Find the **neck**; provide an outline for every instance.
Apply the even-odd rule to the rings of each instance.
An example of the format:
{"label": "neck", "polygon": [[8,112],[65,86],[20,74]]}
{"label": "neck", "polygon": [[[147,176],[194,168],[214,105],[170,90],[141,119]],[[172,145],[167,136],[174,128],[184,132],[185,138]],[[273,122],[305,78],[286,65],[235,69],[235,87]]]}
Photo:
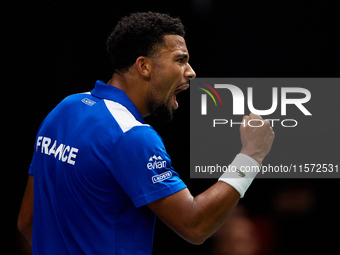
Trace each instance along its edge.
{"label": "neck", "polygon": [[134,104],[137,108],[143,117],[143,118],[149,115],[150,115],[147,105],[147,87],[143,80],[138,80],[136,76],[135,78],[130,72],[129,72],[122,74],[114,73],[111,79],[106,83],[108,84],[115,87],[120,89],[120,90],[124,91],[129,98]]}

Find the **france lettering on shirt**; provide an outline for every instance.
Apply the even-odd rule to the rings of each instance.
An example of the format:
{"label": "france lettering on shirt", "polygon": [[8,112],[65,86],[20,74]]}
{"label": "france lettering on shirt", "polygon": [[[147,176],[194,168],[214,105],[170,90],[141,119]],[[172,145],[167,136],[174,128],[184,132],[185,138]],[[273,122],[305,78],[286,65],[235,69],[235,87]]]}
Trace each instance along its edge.
{"label": "france lettering on shirt", "polygon": [[47,155],[54,155],[55,158],[62,161],[72,165],[75,165],[75,160],[78,152],[78,148],[75,148],[68,145],[65,145],[61,143],[57,146],[57,140],[54,140],[53,144],[51,138],[47,137],[39,136],[37,139],[36,147],[36,151],[38,151],[38,148],[41,147],[41,153],[43,153]]}

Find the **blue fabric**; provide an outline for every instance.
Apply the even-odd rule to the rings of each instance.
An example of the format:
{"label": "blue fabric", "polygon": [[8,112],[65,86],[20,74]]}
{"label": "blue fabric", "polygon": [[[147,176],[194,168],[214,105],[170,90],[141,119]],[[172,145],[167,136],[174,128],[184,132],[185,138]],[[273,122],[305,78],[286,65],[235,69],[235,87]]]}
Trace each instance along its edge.
{"label": "blue fabric", "polygon": [[45,119],[39,129],[36,140],[34,153],[29,173],[34,176],[34,204],[32,254],[152,254],[152,249],[155,215],[144,205],[184,189],[185,185],[171,166],[171,160],[165,149],[161,138],[153,128],[146,124],[138,110],[123,91],[97,80],[94,90],[89,93],[71,95],[62,101]]}

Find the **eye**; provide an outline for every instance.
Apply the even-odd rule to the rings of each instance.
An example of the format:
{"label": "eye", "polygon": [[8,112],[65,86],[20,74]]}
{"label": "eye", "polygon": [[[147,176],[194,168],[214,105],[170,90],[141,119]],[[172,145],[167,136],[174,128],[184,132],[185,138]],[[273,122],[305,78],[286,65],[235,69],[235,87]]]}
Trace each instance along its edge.
{"label": "eye", "polygon": [[179,62],[182,63],[184,59],[185,58],[181,58],[176,60]]}

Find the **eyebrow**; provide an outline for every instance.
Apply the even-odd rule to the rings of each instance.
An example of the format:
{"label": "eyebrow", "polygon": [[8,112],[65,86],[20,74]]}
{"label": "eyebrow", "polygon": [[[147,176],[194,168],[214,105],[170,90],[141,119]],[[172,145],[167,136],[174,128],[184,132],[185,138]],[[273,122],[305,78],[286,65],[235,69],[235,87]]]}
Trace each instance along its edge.
{"label": "eyebrow", "polygon": [[182,53],[184,54],[179,54],[174,57],[178,58],[188,58],[189,57],[187,53]]}

